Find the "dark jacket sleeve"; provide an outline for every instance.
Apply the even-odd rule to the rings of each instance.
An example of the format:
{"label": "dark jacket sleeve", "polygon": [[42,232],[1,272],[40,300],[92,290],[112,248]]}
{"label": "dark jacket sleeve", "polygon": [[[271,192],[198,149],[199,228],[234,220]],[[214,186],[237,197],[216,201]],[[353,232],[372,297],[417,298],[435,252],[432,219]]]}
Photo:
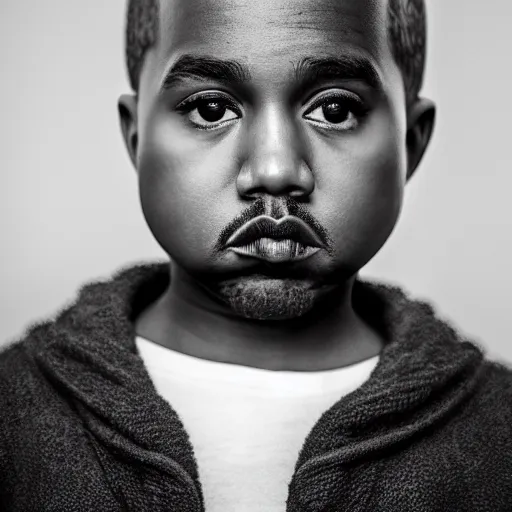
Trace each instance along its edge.
{"label": "dark jacket sleeve", "polygon": [[384,512],[408,510],[420,511],[489,512],[509,512],[512,508],[512,371],[504,365],[485,361],[479,389],[467,402],[461,405],[454,415],[422,436],[383,458],[380,463],[381,469],[373,500],[369,509],[375,512]]}
{"label": "dark jacket sleeve", "polygon": [[0,510],[7,512],[38,512],[43,510],[62,511],[75,510],[78,502],[81,506],[80,510],[117,511],[120,507],[107,483],[87,433],[70,403],[44,376],[26,349],[26,340],[9,346],[0,353]]}

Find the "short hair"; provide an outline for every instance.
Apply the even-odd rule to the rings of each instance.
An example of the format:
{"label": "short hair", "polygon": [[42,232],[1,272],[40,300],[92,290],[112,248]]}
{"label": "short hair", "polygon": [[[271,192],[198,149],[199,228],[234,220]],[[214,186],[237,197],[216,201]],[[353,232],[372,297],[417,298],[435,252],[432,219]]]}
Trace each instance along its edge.
{"label": "short hair", "polygon": [[[426,12],[424,0],[388,0],[388,37],[393,56],[402,74],[407,103],[408,105],[417,98],[423,84],[423,80],[426,56]],[[134,91],[138,91],[141,71],[146,53],[157,41],[159,30],[159,0],[128,0],[126,24],[126,63],[131,87]]]}

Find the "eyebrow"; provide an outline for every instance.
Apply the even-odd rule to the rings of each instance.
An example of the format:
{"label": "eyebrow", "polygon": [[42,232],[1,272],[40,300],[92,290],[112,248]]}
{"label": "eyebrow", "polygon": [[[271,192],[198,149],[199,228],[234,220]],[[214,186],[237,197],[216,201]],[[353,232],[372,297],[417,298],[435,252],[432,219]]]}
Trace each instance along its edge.
{"label": "eyebrow", "polygon": [[250,81],[250,74],[248,69],[242,64],[233,60],[221,60],[216,58],[204,56],[195,56],[186,54],[179,57],[166,74],[163,79],[161,89],[168,89],[186,80],[213,81],[228,83],[235,83],[239,84]]}
{"label": "eyebrow", "polygon": [[[363,81],[376,90],[382,90],[382,82],[378,71],[368,58],[350,55],[345,56],[313,57],[303,57],[298,63],[294,65],[295,79],[304,89],[319,82],[339,79]],[[232,84],[242,84],[251,81],[251,75],[248,68],[243,64],[235,60],[222,60],[214,57],[185,54],[179,57],[166,73],[162,81],[161,90],[169,89],[187,80],[208,81],[213,81]]]}
{"label": "eyebrow", "polygon": [[305,87],[314,85],[318,82],[339,79],[362,81],[367,83],[371,87],[377,90],[381,90],[383,86],[381,78],[376,68],[368,58],[350,55],[339,57],[306,57],[300,60],[295,66],[295,79]]}

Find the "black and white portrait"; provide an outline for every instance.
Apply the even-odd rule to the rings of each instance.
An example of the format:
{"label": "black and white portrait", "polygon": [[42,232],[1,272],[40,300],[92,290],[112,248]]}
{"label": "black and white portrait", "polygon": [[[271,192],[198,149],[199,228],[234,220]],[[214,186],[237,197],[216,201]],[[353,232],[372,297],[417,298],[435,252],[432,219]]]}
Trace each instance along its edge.
{"label": "black and white portrait", "polygon": [[2,60],[0,143],[4,157],[1,230],[4,261],[0,276],[0,510],[8,512],[48,511],[317,512],[506,512],[512,509],[512,346],[509,342],[512,236],[510,120],[510,6],[506,1],[354,0],[125,0],[85,2],[5,0],[0,8]]}

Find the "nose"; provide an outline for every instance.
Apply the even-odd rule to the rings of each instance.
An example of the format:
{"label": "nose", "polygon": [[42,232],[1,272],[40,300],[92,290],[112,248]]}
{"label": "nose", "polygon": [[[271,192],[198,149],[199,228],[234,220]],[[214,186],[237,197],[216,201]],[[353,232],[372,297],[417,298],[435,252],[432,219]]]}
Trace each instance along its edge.
{"label": "nose", "polygon": [[289,195],[297,198],[309,196],[313,192],[315,185],[314,177],[306,161],[306,144],[296,124],[289,114],[276,107],[268,107],[260,116],[255,118],[252,125],[247,134],[247,151],[241,168],[237,178],[237,187],[239,195],[244,198],[252,198],[264,195],[282,196]]}

